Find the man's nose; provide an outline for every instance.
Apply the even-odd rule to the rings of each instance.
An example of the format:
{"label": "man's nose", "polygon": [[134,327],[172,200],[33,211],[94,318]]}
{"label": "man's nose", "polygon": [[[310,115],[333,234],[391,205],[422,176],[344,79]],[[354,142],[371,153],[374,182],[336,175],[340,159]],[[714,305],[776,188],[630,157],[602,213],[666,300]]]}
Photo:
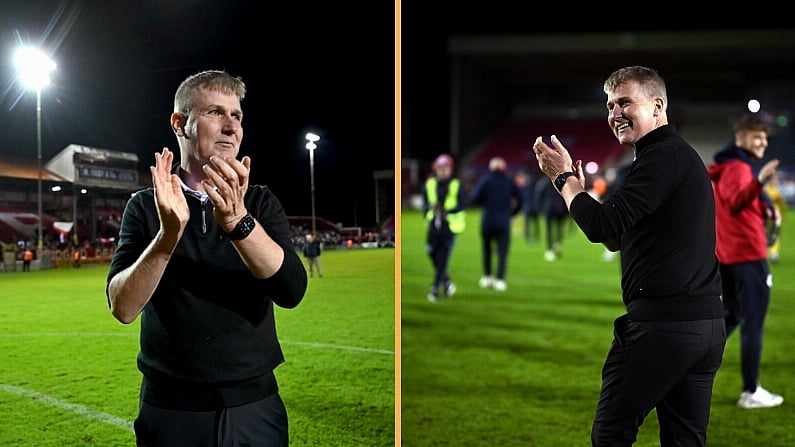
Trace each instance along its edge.
{"label": "man's nose", "polygon": [[230,116],[229,116],[224,119],[224,123],[223,130],[228,133],[237,133],[242,127],[240,121]]}

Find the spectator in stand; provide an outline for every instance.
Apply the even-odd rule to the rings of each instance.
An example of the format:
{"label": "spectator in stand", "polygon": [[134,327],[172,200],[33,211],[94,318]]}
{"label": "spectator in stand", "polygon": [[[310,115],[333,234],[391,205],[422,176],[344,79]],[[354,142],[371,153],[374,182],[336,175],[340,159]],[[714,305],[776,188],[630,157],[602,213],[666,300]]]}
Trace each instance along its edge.
{"label": "spectator in stand", "polygon": [[248,155],[238,159],[243,136],[241,102],[247,90],[242,80],[224,71],[208,70],[186,77],[177,89],[169,121],[180,148],[179,163],[167,147],[154,155],[155,165],[150,168],[153,186],[134,193],[125,204],[118,244],[107,275],[106,294],[112,315],[126,325],[141,315],[138,367],[143,375],[138,413],[133,426],[138,447],[182,447],[246,445],[280,447],[289,446],[288,416],[274,370],[285,361],[277,334],[274,307],[293,309],[303,301],[308,283],[305,267],[291,240],[290,225],[280,201],[267,186],[249,184],[253,161]]}
{"label": "spectator in stand", "polygon": [[455,244],[456,236],[465,230],[465,221],[466,195],[460,180],[453,176],[454,164],[452,157],[448,154],[441,154],[433,161],[433,175],[427,179],[423,186],[423,212],[428,225],[426,250],[431,260],[434,270],[433,278],[427,298],[432,302],[436,302],[441,297],[452,297],[456,290],[456,284],[451,280],[448,270],[449,261]]}
{"label": "spectator in stand", "polygon": [[763,187],[772,179],[779,164],[779,159],[773,159],[761,164],[768,145],[769,126],[755,114],[744,114],[735,122],[733,140],[714,155],[714,163],[708,167],[713,186],[716,205],[717,249],[722,283],[726,330],[729,336],[739,327],[742,386],[738,407],[748,409],[776,407],[783,402],[783,397],[768,391],[760,385],[760,367],[763,343],[764,323],[769,306],[773,281],[767,258],[768,247],[765,220],[770,216],[775,219],[775,206],[764,193]]}
{"label": "spectator in stand", "polygon": [[323,276],[321,268],[320,257],[323,249],[321,241],[315,237],[313,233],[306,234],[306,240],[302,248],[302,251],[308,263],[310,277],[314,277],[314,271],[317,270],[318,275],[321,279]]}
{"label": "spectator in stand", "polygon": [[[523,201],[520,189],[517,185],[507,174],[507,162],[501,157],[493,157],[489,162],[489,173],[479,180],[474,187],[470,196],[470,206],[481,206],[481,216],[480,233],[482,245],[482,263],[483,275],[479,281],[479,287],[484,288],[492,287],[498,291],[504,291],[508,288],[505,279],[510,244],[512,219],[521,209]],[[496,277],[493,273],[493,252],[496,248]]]}

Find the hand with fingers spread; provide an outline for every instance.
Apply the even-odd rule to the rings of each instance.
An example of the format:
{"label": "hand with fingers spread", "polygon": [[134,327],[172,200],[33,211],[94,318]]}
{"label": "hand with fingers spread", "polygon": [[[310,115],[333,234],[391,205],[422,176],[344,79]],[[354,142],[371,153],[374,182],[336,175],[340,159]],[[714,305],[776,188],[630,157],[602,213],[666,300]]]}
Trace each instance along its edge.
{"label": "hand with fingers spread", "polygon": [[177,175],[171,173],[174,154],[167,148],[163,148],[162,153],[155,153],[155,166],[150,166],[157,210],[162,230],[168,236],[174,236],[174,245],[180,237],[189,219],[188,206]]}

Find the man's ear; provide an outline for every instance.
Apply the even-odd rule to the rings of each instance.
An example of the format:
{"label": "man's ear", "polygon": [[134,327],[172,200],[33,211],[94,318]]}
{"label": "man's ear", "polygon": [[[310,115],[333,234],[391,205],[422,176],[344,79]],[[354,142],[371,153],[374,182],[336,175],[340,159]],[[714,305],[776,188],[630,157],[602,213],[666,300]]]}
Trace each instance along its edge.
{"label": "man's ear", "polygon": [[663,110],[663,99],[661,98],[655,98],[654,103],[655,108],[654,115],[654,116],[658,116]]}
{"label": "man's ear", "polygon": [[176,112],[171,114],[171,127],[175,134],[179,137],[185,137],[185,131],[186,117],[181,113]]}

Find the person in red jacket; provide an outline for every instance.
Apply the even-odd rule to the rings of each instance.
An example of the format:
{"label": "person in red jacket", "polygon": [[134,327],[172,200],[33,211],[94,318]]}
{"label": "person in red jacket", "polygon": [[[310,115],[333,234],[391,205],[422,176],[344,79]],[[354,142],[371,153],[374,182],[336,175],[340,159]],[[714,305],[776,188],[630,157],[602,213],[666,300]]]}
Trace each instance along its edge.
{"label": "person in red jacket", "polygon": [[708,171],[713,184],[716,207],[716,228],[717,238],[716,251],[720,264],[727,336],[739,327],[741,332],[740,349],[743,382],[741,396],[736,405],[745,409],[774,407],[783,403],[783,397],[768,391],[759,384],[764,325],[771,295],[772,277],[767,260],[767,238],[765,220],[776,211],[763,192],[764,185],[773,178],[779,162],[776,158],[756,168],[767,150],[769,129],[765,121],[753,114],[747,114],[740,117],[734,125],[734,141],[716,153]]}

